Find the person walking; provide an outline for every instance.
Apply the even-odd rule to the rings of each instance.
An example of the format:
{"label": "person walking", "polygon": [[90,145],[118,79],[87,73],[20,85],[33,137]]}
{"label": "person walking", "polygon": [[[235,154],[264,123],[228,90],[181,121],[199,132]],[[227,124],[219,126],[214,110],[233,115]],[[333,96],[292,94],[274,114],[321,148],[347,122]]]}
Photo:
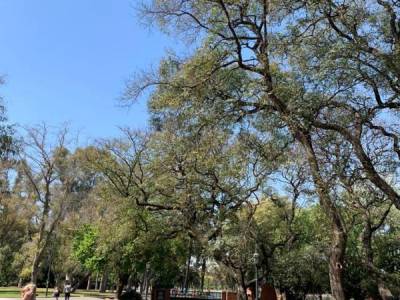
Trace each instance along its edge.
{"label": "person walking", "polygon": [[65,300],[69,300],[70,298],[70,296],[72,289],[71,285],[69,281],[66,281],[64,287]]}
{"label": "person walking", "polygon": [[56,299],[57,300],[59,299],[60,293],[60,289],[56,286],[55,286],[53,291],[53,295]]}

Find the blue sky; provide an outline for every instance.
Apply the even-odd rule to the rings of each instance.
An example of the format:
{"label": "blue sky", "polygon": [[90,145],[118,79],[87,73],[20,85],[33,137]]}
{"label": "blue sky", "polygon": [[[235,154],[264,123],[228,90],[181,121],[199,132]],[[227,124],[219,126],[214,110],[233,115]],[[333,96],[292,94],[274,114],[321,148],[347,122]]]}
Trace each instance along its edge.
{"label": "blue sky", "polygon": [[142,128],[146,126],[147,117],[145,100],[129,109],[118,106],[118,98],[123,92],[126,80],[135,72],[156,65],[167,49],[176,49],[176,42],[153,29],[149,29],[140,24],[134,8],[139,0],[0,0],[0,74],[6,74],[6,85],[0,87],[0,94],[5,100],[10,121],[24,126],[45,122],[51,125],[59,125],[64,122],[69,122],[74,131],[79,131],[83,143],[89,139],[118,135],[117,126],[129,126],[135,128]]}

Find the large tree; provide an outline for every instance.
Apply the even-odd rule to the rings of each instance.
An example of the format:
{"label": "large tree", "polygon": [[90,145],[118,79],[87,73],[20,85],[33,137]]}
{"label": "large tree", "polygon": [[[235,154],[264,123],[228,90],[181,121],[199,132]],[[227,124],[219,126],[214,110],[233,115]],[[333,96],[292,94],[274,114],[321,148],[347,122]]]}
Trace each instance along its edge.
{"label": "large tree", "polygon": [[[152,109],[168,111],[172,109],[189,110],[194,106],[202,109],[194,112],[198,117],[203,112],[211,113],[215,121],[228,120],[232,122],[256,119],[262,124],[254,127],[264,132],[271,132],[271,128],[280,128],[303,150],[318,198],[331,223],[330,280],[333,297],[344,300],[343,275],[347,233],[328,174],[331,165],[320,157],[319,150],[328,148],[339,138],[346,141],[355,157],[354,162],[374,185],[387,195],[396,206],[400,206],[398,193],[386,178],[397,168],[391,161],[398,161],[397,133],[394,120],[398,109],[397,74],[398,46],[398,3],[386,1],[258,1],[254,0],[232,1],[219,0],[189,1],[155,1],[143,6],[143,12],[161,24],[164,30],[189,36],[195,34],[203,39],[196,55],[188,60],[175,59],[173,64],[168,64],[157,77],[143,76],[139,85],[132,84],[126,96],[136,98],[146,87],[156,84],[160,87],[153,101]],[[234,92],[226,93],[221,86],[230,84]],[[204,86],[208,86],[213,93],[204,93]],[[378,151],[389,140],[391,146]],[[389,116],[387,123],[382,123],[382,116]],[[179,90],[181,98],[170,94]],[[321,135],[331,138],[321,140]]]}
{"label": "large tree", "polygon": [[75,175],[71,168],[73,165],[69,158],[70,154],[67,148],[67,129],[61,129],[52,137],[48,127],[44,125],[27,129],[24,141],[24,150],[21,154],[20,163],[19,163],[24,182],[24,189],[22,192],[32,200],[36,208],[35,225],[37,230],[32,242],[32,250],[33,254],[31,272],[31,282],[37,283],[39,269],[57,228],[73,203],[73,195],[75,183]]}

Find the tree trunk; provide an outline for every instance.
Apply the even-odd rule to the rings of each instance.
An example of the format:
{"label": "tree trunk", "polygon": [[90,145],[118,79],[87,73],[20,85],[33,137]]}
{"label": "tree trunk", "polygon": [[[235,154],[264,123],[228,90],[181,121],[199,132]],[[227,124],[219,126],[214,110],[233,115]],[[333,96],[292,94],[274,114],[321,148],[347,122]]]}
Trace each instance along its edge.
{"label": "tree trunk", "polygon": [[247,300],[248,300],[247,292],[247,288],[245,280],[245,273],[241,268],[240,271],[240,278],[242,290],[242,295],[244,295],[240,298]]}
{"label": "tree trunk", "polygon": [[40,220],[39,233],[35,251],[36,251],[32,267],[31,278],[31,282],[36,285],[38,275],[39,267],[44,249],[48,245],[49,235],[45,238],[45,233],[47,222],[48,217],[50,210],[50,197],[49,184],[47,181],[45,186],[46,192],[44,197],[45,201],[43,205],[43,211]]}
{"label": "tree trunk", "polygon": [[91,276],[89,276],[88,279],[87,286],[86,290],[90,290],[91,286]]}
{"label": "tree trunk", "polygon": [[321,205],[323,208],[332,225],[331,245],[329,261],[329,276],[332,296],[337,300],[346,300],[343,284],[344,258],[345,258],[346,242],[347,238],[343,222],[340,213],[331,198],[329,188],[327,184],[324,180],[321,175],[319,164],[313,147],[313,143],[311,137],[307,132],[298,129],[294,130],[296,138],[302,144],[305,149],[308,163]]}
{"label": "tree trunk", "polygon": [[189,248],[187,262],[186,270],[185,274],[184,283],[184,292],[187,293],[188,289],[189,275],[191,259],[192,251],[192,240],[190,237],[189,244]]}
{"label": "tree trunk", "polygon": [[203,293],[204,287],[205,276],[206,270],[206,258],[204,257],[202,262],[201,271],[201,284],[200,289]]}
{"label": "tree trunk", "polygon": [[34,284],[38,283],[37,282],[38,273],[39,269],[40,258],[38,254],[36,254],[34,258],[33,265],[32,264],[31,278],[31,282]]}
{"label": "tree trunk", "polygon": [[121,299],[122,293],[123,289],[124,291],[124,286],[119,280],[117,284],[117,289],[116,293],[117,299]]}
{"label": "tree trunk", "polygon": [[148,294],[150,285],[149,283],[150,279],[148,276],[146,279],[146,285],[145,296],[145,300],[148,300]]}
{"label": "tree trunk", "polygon": [[346,244],[346,234],[341,229],[334,225],[333,228],[331,247],[330,251],[329,276],[332,296],[337,300],[342,300],[346,299],[343,287],[343,268],[345,252]]}
{"label": "tree trunk", "polygon": [[95,286],[95,290],[98,290],[98,272],[96,272]]}
{"label": "tree trunk", "polygon": [[382,298],[379,292],[379,287],[380,279],[375,272],[369,272],[369,271],[374,269],[374,265],[373,261],[374,259],[373,255],[372,242],[373,230],[370,221],[368,220],[368,216],[366,216],[364,222],[364,227],[361,238],[363,247],[364,256],[364,260],[367,267],[367,270],[371,277],[371,282],[369,282],[369,285],[372,285],[368,291],[367,297],[372,300],[381,300]]}
{"label": "tree trunk", "polygon": [[368,265],[373,264],[373,259],[372,240],[372,230],[370,225],[369,222],[365,222],[364,227],[364,229],[362,233],[362,242],[364,253],[364,259],[365,261]]}
{"label": "tree trunk", "polygon": [[127,286],[127,290],[129,293],[132,289],[133,279],[132,277],[134,276],[130,275],[128,279]]}
{"label": "tree trunk", "polygon": [[104,293],[106,290],[108,278],[108,272],[106,271],[104,271],[102,275],[100,286],[99,292]]}
{"label": "tree trunk", "polygon": [[347,132],[341,132],[346,139],[353,145],[357,157],[361,163],[366,174],[369,180],[384,193],[390,199],[397,209],[400,209],[400,196],[393,187],[382,178],[378,173],[370,158],[365,151],[363,147],[362,143],[360,139],[353,136]]}
{"label": "tree trunk", "polygon": [[142,275],[142,280],[140,281],[139,292],[141,294],[143,293],[144,289],[145,273],[145,271]]}
{"label": "tree trunk", "polygon": [[128,281],[128,277],[130,276],[123,274],[119,274],[118,279],[116,290],[116,298],[120,300],[123,292],[123,290]]}
{"label": "tree trunk", "polygon": [[81,279],[75,280],[73,283],[71,280],[67,279],[67,280],[71,281],[71,288],[73,293],[76,289],[78,289],[83,283],[84,285],[84,282],[88,280],[88,279],[91,275],[91,272],[89,272],[85,274],[84,277],[80,278]]}

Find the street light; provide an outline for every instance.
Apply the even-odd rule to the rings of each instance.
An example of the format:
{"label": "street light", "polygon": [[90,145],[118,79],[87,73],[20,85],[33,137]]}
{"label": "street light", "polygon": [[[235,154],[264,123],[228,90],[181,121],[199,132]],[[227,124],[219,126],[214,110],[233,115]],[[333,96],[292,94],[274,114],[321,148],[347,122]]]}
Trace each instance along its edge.
{"label": "street light", "polygon": [[258,266],[259,254],[256,249],[253,255],[253,260],[255,267],[255,300],[258,300]]}

